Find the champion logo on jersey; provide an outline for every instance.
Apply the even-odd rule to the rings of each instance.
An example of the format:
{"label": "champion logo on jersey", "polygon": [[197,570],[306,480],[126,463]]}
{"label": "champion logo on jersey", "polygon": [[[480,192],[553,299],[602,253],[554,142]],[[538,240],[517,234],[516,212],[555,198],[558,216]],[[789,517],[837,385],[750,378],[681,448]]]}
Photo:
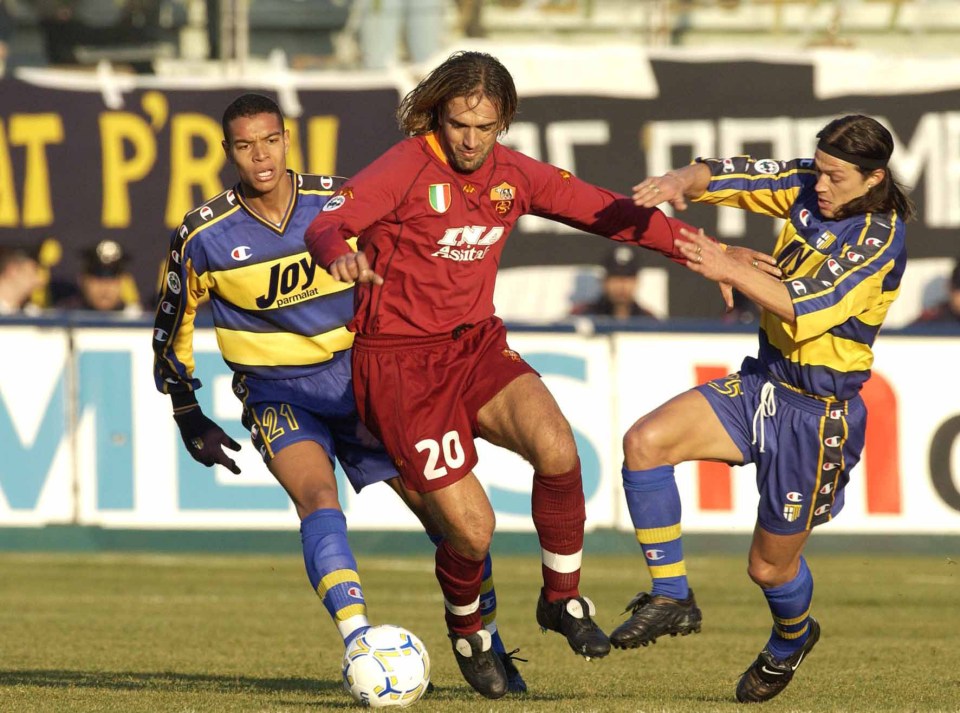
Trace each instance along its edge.
{"label": "champion logo on jersey", "polygon": [[842,275],[844,271],[843,267],[835,260],[832,258],[827,261],[827,266],[831,273],[837,276]]}
{"label": "champion logo on jersey", "polygon": [[303,176],[299,174],[297,174],[297,184],[298,188],[302,187],[303,183]]}
{"label": "champion logo on jersey", "polygon": [[792,491],[786,494],[786,499],[790,502],[803,502],[803,496],[800,492]]}
{"label": "champion logo on jersey", "polygon": [[231,257],[236,261],[244,261],[250,258],[252,254],[251,250],[248,246],[242,245],[234,248],[231,252]]}
{"label": "champion logo on jersey", "polygon": [[236,198],[235,193],[232,189],[227,191],[226,196],[227,201],[231,206],[234,205]]}
{"label": "champion logo on jersey", "polygon": [[205,220],[209,220],[213,215],[212,209],[208,206],[203,206],[199,212],[199,216]]}
{"label": "champion logo on jersey", "polygon": [[443,214],[449,209],[451,202],[452,195],[449,182],[441,184],[430,184],[428,191],[428,196],[430,204],[434,211]]}
{"label": "champion logo on jersey", "polygon": [[179,231],[179,235],[181,239],[186,238],[187,235],[189,231],[187,227],[184,223],[182,226],[181,224]]}
{"label": "champion logo on jersey", "polygon": [[154,331],[154,339],[157,341],[165,341],[170,333],[160,328],[156,328]]}
{"label": "champion logo on jersey", "polygon": [[163,301],[160,305],[160,310],[164,313],[170,315],[174,314],[176,310],[173,304],[167,301]]}
{"label": "champion logo on jersey", "polygon": [[864,243],[869,246],[878,248],[883,245],[883,241],[876,238],[870,237],[865,240]]}
{"label": "champion logo on jersey", "polygon": [[174,251],[171,251],[171,260],[175,263],[179,265],[181,261],[180,253],[176,250],[172,250]]}
{"label": "champion logo on jersey", "polygon": [[797,280],[790,283],[796,293],[800,295],[806,294],[807,290],[806,287],[802,281]]}
{"label": "champion logo on jersey", "polygon": [[819,491],[820,493],[825,495],[829,494],[833,491],[834,487],[833,483],[827,483],[821,487]]}
{"label": "champion logo on jersey", "polygon": [[830,511],[832,505],[828,504],[824,504],[819,507],[814,511],[814,515],[819,516],[825,514]]}
{"label": "champion logo on jersey", "polygon": [[321,187],[325,189],[330,189],[333,185],[333,181],[332,177],[326,176],[321,176],[320,181]]}
{"label": "champion logo on jersey", "polygon": [[826,446],[831,447],[838,447],[841,442],[841,438],[838,436],[831,436],[826,438],[825,438],[823,442]]}
{"label": "champion logo on jersey", "polygon": [[846,257],[850,262],[854,263],[858,263],[864,259],[864,255],[854,250],[851,250],[846,253]]}
{"label": "champion logo on jersey", "polygon": [[734,172],[735,168],[734,162],[729,158],[725,158],[722,162],[722,172],[725,174]]}
{"label": "champion logo on jersey", "polygon": [[805,209],[801,209],[798,215],[799,220],[804,227],[808,226],[811,215],[810,210],[803,208]]}
{"label": "champion logo on jersey", "polygon": [[821,470],[828,472],[836,469],[840,467],[840,463],[828,462],[824,462]]}
{"label": "champion logo on jersey", "polygon": [[832,419],[840,419],[842,415],[843,411],[840,409],[831,409],[828,416]]}

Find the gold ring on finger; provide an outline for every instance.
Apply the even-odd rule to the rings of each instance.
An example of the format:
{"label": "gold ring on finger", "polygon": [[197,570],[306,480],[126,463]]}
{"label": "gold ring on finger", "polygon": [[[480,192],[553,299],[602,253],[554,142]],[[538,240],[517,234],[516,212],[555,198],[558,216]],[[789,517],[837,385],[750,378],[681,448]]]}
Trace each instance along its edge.
{"label": "gold ring on finger", "polygon": [[697,253],[697,264],[702,263],[703,259],[702,254]]}
{"label": "gold ring on finger", "polygon": [[752,266],[755,268],[758,268],[759,266],[758,260],[756,259],[755,258],[752,262]]}

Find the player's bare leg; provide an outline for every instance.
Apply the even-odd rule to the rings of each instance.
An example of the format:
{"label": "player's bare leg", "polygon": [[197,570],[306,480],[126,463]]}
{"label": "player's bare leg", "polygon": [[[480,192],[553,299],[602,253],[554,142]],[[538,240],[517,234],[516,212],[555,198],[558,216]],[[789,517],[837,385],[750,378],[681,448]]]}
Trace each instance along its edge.
{"label": "player's bare leg", "polygon": [[283,448],[268,464],[268,468],[293,501],[301,523],[301,538],[306,571],[312,587],[317,593],[334,622],[346,646],[359,631],[369,626],[357,565],[348,542],[346,522],[338,501],[336,481],[332,464],[322,446],[312,441],[300,441]]}
{"label": "player's bare leg", "polygon": [[592,619],[596,610],[591,601],[580,594],[579,587],[585,515],[585,507],[580,464],[572,431],[552,395],[536,375],[526,374],[515,379],[479,410],[477,418],[482,438],[522,455],[534,468],[532,514],[541,545],[543,586],[537,607],[537,621],[544,630],[552,630],[563,634],[574,651],[588,659],[602,657],[609,653],[609,640]]}
{"label": "player's bare leg", "polygon": [[686,635],[700,632],[702,616],[687,581],[681,534],[681,505],[674,475],[674,465],[689,460],[714,460],[740,463],[742,455],[701,393],[691,390],[672,399],[636,422],[624,436],[623,482],[628,509],[653,583],[650,592],[640,592],[627,604],[628,619],[611,634],[611,643],[618,648],[634,648],[655,642],[662,635]]}

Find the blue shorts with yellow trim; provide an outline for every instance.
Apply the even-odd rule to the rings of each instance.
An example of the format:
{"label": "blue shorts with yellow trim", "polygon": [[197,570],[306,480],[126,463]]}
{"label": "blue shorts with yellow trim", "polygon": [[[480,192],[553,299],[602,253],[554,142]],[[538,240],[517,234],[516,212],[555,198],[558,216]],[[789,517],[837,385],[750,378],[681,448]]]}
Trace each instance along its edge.
{"label": "blue shorts with yellow trim", "polygon": [[266,463],[291,444],[305,440],[314,441],[323,447],[331,461],[338,460],[355,492],[359,492],[363,487],[395,477],[398,473],[383,446],[368,430],[358,418],[353,392],[350,353],[339,354],[319,371],[293,379],[264,379],[236,373],[233,384],[235,394],[244,404],[243,423],[251,431],[251,440]]}
{"label": "blue shorts with yellow trim", "polygon": [[[832,519],[844,506],[844,488],[848,481],[850,472],[859,461],[864,444],[866,421],[866,409],[860,396],[844,402],[819,399],[793,390],[773,380],[758,360],[748,356],[742,364],[740,372],[699,385],[696,389],[705,396],[726,430],[743,454],[744,463],[755,463],[759,499],[757,522],[767,531],[784,535],[802,532]],[[761,404],[761,392],[765,384],[772,384],[772,399],[776,408],[767,407],[766,414],[758,414]]]}

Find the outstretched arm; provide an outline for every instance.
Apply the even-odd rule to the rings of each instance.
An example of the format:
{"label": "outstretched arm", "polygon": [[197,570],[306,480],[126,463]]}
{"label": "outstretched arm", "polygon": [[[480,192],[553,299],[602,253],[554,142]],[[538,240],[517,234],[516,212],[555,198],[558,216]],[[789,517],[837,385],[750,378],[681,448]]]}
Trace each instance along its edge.
{"label": "outstretched arm", "polygon": [[633,187],[633,200],[636,206],[650,208],[667,201],[677,210],[686,210],[688,198],[696,198],[705,192],[710,182],[711,174],[709,167],[702,163],[695,163],[668,172],[662,175],[645,179]]}

